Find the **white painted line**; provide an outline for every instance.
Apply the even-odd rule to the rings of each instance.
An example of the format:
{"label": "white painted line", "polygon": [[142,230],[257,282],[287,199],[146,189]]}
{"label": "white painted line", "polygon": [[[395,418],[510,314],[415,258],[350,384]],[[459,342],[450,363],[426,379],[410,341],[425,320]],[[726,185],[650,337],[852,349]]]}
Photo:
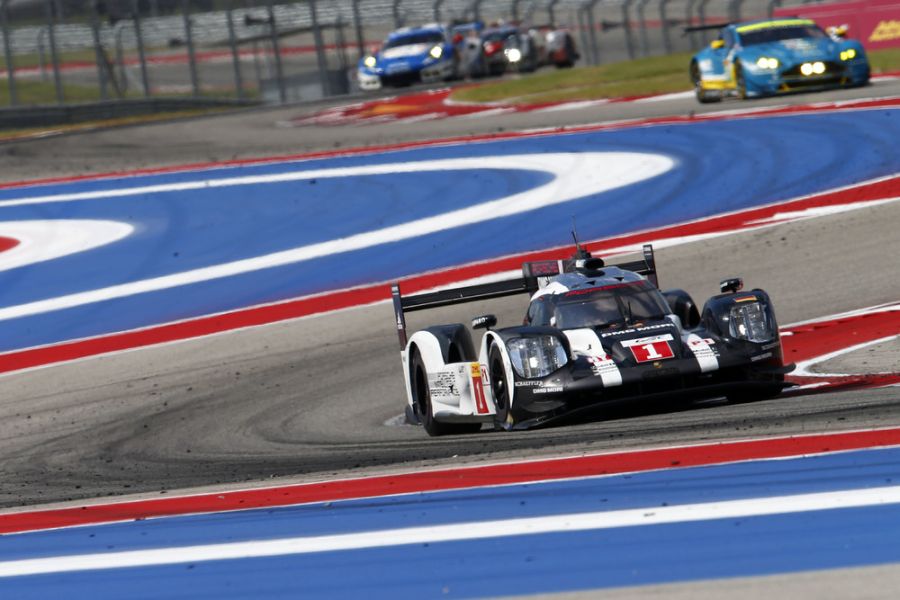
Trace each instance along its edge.
{"label": "white painted line", "polygon": [[676,100],[688,99],[694,97],[695,93],[694,91],[687,91],[683,92],[679,92],[660,95],[637,99],[632,102],[636,103],[651,103]]}
{"label": "white painted line", "polygon": [[18,245],[0,254],[0,272],[93,249],[117,241],[130,235],[136,229],[131,224],[114,221],[77,219],[63,220],[36,220],[0,222],[0,236],[12,238],[20,241]]}
{"label": "white painted line", "polygon": [[536,109],[530,112],[542,113],[555,112],[585,109],[607,104],[611,101],[607,99],[602,99],[598,100],[588,100],[563,103],[547,107]]}
{"label": "white painted line", "polygon": [[57,556],[0,562],[0,577],[9,577],[134,567],[144,567],[221,560],[255,558],[390,547],[415,544],[474,540],[518,536],[692,522],[876,506],[900,503],[900,486],[885,487],[670,506],[658,506],[614,511],[583,513],[383,530],[356,533],[163,548],[156,549]]}
{"label": "white painted line", "polygon": [[548,182],[528,190],[495,200],[381,229],[259,256],[167,275],[8,307],[0,309],[0,321],[38,314],[253,272],[408,239],[568,202],[655,177],[672,169],[676,163],[665,155],[621,152],[586,152],[582,153],[556,153],[449,159],[302,171],[279,174],[203,180],[20,199],[0,202],[1,206],[134,196],[150,193],[167,193],[255,184],[368,175],[485,169],[512,171],[527,170],[548,173],[553,176]]}

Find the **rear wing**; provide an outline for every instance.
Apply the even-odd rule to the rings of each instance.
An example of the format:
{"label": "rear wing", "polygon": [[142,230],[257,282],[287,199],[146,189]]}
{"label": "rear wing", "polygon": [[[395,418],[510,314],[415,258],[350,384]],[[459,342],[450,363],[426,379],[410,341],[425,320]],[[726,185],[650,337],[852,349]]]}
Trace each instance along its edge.
{"label": "rear wing", "polygon": [[[454,288],[440,291],[417,294],[403,297],[399,282],[392,284],[392,296],[395,319],[401,349],[405,349],[408,341],[405,318],[405,313],[482,300],[491,299],[520,294],[532,295],[558,274],[575,271],[576,263],[575,259],[528,262],[522,265],[523,277],[514,279]],[[611,265],[643,275],[656,287],[658,286],[654,253],[652,245],[648,244],[642,247],[643,259],[636,261]]]}

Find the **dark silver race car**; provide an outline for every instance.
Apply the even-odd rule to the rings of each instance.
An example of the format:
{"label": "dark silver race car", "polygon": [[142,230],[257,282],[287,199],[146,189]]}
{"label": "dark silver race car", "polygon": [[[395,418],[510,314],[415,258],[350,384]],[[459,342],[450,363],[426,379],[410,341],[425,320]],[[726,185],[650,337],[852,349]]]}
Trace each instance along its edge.
{"label": "dark silver race car", "polygon": [[[683,290],[658,291],[653,248],[645,245],[641,261],[613,266],[579,248],[572,260],[525,263],[520,279],[403,297],[398,284],[392,289],[407,395],[407,420],[422,424],[430,435],[478,431],[485,422],[503,429],[522,429],[540,425],[611,402],[670,398],[697,399],[724,396],[737,402],[775,396],[785,387],[784,376],[794,365],[785,366],[776,319],[769,296],[761,289],[744,292],[739,277],[721,282],[721,294],[708,299],[701,312]],[[472,328],[486,330],[476,354],[468,328],[461,324],[438,325],[415,333],[407,340],[404,312],[521,293],[532,297],[522,326],[495,329],[496,317],[489,315],[474,318]]]}

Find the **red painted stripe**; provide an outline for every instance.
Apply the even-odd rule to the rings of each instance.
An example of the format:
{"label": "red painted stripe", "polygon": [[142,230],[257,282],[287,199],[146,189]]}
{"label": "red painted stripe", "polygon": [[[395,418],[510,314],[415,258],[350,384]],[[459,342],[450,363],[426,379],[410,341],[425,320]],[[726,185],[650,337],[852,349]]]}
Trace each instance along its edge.
{"label": "red painted stripe", "polygon": [[11,249],[15,247],[20,243],[18,239],[4,237],[0,237],[0,253]]}
{"label": "red painted stripe", "polygon": [[[0,354],[0,374],[129,349],[188,339],[374,303],[390,298],[389,284],[385,282],[364,287],[297,299],[275,304],[254,307],[162,325],[42,347],[19,350]],[[771,217],[777,213],[814,207],[867,201],[900,195],[900,177],[862,185],[857,187],[679,225],[587,243],[586,248],[598,256],[608,250],[624,246],[638,246],[652,240],[742,229],[752,226],[754,221]],[[564,247],[511,256],[415,276],[402,281],[403,294],[408,294],[483,276],[520,269],[523,262],[569,258],[572,247]]]}
{"label": "red painted stripe", "polygon": [[455,489],[464,489],[676,468],[692,467],[750,460],[776,458],[900,445],[900,428],[751,440],[675,448],[666,448],[587,456],[409,473],[259,489],[71,507],[0,515],[0,534],[158,517],[270,507]]}

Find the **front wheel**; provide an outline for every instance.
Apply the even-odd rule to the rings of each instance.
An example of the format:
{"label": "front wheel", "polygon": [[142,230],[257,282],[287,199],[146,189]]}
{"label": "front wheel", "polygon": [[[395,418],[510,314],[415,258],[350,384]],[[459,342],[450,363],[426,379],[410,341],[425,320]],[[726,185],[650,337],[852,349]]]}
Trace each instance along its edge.
{"label": "front wheel", "polygon": [[492,394],[494,399],[495,411],[495,428],[502,429],[511,429],[515,422],[511,408],[511,395],[501,351],[495,343],[491,348],[489,356],[489,368]]}
{"label": "front wheel", "polygon": [[713,103],[721,101],[721,96],[708,94],[702,87],[702,80],[697,63],[691,63],[690,75],[694,88],[697,101],[702,104]]}
{"label": "front wheel", "polygon": [[738,97],[742,99],[747,99],[747,92],[746,81],[743,68],[740,62],[734,62],[734,72],[736,89]]}

